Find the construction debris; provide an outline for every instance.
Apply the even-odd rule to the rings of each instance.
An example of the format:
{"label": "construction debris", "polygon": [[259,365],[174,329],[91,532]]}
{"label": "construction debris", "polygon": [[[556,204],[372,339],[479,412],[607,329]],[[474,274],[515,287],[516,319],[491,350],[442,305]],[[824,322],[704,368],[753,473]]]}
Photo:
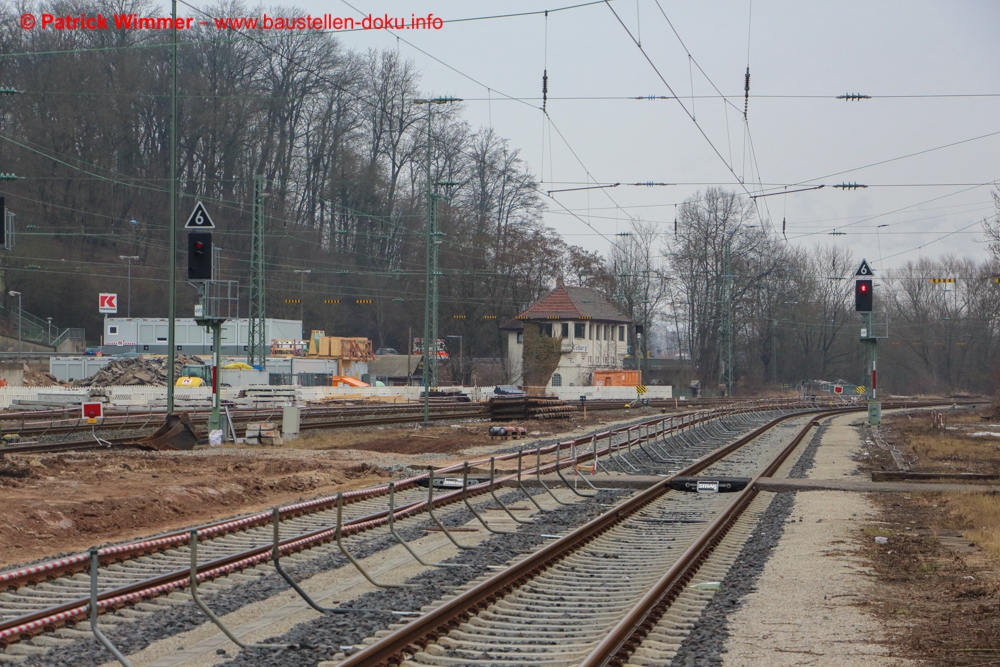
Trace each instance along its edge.
{"label": "construction debris", "polygon": [[255,444],[268,445],[282,445],[283,443],[280,432],[275,423],[270,422],[251,423],[247,425],[245,437],[246,444],[255,445]]}
{"label": "construction debris", "polygon": [[164,425],[152,434],[129,444],[145,449],[165,451],[174,450],[192,450],[197,443],[201,436],[191,423],[188,413],[184,412],[172,412],[167,415]]}
{"label": "construction debris", "polygon": [[58,380],[55,376],[49,373],[31,369],[25,364],[23,367],[23,385],[29,387],[45,387],[62,386],[65,384]]}
{"label": "construction debris", "polygon": [[489,408],[492,421],[520,420],[530,418],[542,419],[551,418],[566,418],[577,411],[577,407],[566,403],[558,398],[537,396],[496,396],[489,401]]}
{"label": "construction debris", "polygon": [[[167,357],[128,357],[113,360],[91,377],[73,382],[68,386],[165,386],[167,382]],[[175,377],[180,377],[183,365],[204,365],[200,358],[189,355],[179,354],[175,356]]]}

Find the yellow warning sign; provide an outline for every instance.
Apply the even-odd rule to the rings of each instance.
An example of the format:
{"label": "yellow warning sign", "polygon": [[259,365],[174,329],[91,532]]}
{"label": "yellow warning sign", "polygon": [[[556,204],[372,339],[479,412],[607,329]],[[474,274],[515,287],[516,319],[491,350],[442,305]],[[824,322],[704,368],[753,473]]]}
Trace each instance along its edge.
{"label": "yellow warning sign", "polygon": [[636,390],[638,395],[646,394],[647,390],[646,386],[642,385],[636,385]]}
{"label": "yellow warning sign", "polygon": [[856,386],[856,392],[859,394],[864,394],[866,391],[866,387],[861,385],[857,385],[859,386]]}

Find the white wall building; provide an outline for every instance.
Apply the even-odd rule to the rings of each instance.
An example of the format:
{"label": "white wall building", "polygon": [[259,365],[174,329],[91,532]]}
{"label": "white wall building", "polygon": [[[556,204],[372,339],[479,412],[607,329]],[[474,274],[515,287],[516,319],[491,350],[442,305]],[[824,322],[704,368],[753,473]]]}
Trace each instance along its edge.
{"label": "white wall building", "polygon": [[537,326],[542,335],[562,340],[562,356],[555,371],[546,383],[547,387],[592,386],[594,371],[620,369],[628,351],[628,327],[632,321],[594,289],[582,287],[566,287],[560,278],[555,289],[512,320],[499,327],[507,334],[507,365],[514,384],[521,383],[523,371],[523,333],[526,326]]}

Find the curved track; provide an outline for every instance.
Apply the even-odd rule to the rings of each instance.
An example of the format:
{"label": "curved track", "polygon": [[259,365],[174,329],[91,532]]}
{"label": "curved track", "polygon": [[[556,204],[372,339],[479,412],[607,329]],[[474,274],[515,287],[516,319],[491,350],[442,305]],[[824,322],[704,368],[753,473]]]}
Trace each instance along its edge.
{"label": "curved track", "polygon": [[[669,478],[626,501],[605,514],[345,659],[341,667],[384,665],[589,665],[622,664],[637,648],[653,622],[663,614],[757,492],[753,482],[739,494],[690,494],[670,491]],[[737,449],[758,450],[751,458],[767,460],[761,467],[756,460],[749,464],[755,479],[773,473],[820,417],[845,411],[837,409],[802,418],[799,413],[781,415],[747,435],[680,471],[688,475],[706,471]],[[802,421],[792,438],[763,444],[772,428],[790,418]],[[636,441],[634,449],[647,444]]]}
{"label": "curved track", "polygon": [[[90,583],[79,576],[88,566],[88,554],[79,555],[0,574],[0,586],[9,592],[0,595],[0,646],[85,617],[88,608],[82,592]],[[102,591],[99,596],[100,611],[111,610],[187,586],[189,573],[184,566],[189,555],[189,533],[181,532],[141,541],[100,549]],[[261,513],[203,527],[197,532],[201,551],[198,580],[206,580],[264,562],[270,558],[269,513]],[[599,456],[602,465],[628,465],[628,449],[635,426],[527,451],[532,460],[537,453],[546,457],[538,469],[542,473],[556,471]],[[281,542],[281,553],[291,553],[334,540],[331,512],[336,498],[326,497],[281,508],[282,534],[294,536]],[[386,486],[344,493],[346,516],[342,534],[349,536],[387,523],[385,505]],[[650,419],[639,426],[649,434],[675,433],[681,438],[698,423],[709,423],[731,415],[754,414],[757,407],[733,406],[707,411]],[[399,504],[393,518],[400,520],[426,511],[426,492],[416,485],[426,474],[399,481],[395,486]],[[461,490],[435,495],[434,507],[461,501]],[[494,488],[488,483],[468,487],[470,495],[488,493]],[[519,455],[515,452],[495,457],[497,461],[513,461]],[[512,483],[515,475],[508,474],[497,479],[495,484]],[[436,474],[455,472],[458,466],[439,469]],[[471,462],[479,466],[489,459]]]}

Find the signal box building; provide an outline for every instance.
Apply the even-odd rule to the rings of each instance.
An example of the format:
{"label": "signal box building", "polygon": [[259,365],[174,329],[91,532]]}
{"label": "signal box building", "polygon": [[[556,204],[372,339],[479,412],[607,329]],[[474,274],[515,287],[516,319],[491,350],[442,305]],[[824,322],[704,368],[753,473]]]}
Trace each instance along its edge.
{"label": "signal box building", "polygon": [[507,334],[507,363],[512,383],[521,383],[523,378],[524,332],[527,327],[536,327],[540,335],[561,340],[561,356],[557,367],[546,383],[547,387],[593,386],[596,372],[621,370],[628,351],[628,326],[633,322],[621,310],[594,289],[582,287],[567,287],[560,278],[556,288],[516,317],[499,328]]}

